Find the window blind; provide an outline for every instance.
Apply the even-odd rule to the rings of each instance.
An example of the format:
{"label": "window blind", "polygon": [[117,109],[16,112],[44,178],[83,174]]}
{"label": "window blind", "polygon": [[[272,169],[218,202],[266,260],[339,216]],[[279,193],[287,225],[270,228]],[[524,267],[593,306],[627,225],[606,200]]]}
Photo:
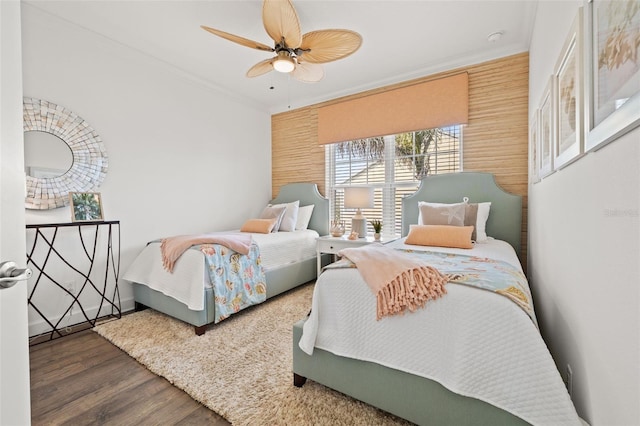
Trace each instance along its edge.
{"label": "window blind", "polygon": [[414,131],[422,129],[437,128],[457,124],[468,124],[468,73],[464,72],[459,74],[345,101],[331,104],[318,109],[318,138],[320,145]]}
{"label": "window blind", "polygon": [[[325,158],[326,195],[330,201],[331,220],[341,220],[348,224],[356,213],[355,209],[346,208],[344,202],[344,188],[354,186],[374,187],[374,207],[361,210],[368,219],[380,219],[383,223],[383,236],[401,235],[402,227],[402,198],[415,192],[419,186],[421,180],[428,175],[461,171],[462,133],[462,126],[450,126],[442,129],[429,129],[421,131],[355,141],[325,145],[326,159]],[[372,228],[368,222],[367,226],[372,233]]]}

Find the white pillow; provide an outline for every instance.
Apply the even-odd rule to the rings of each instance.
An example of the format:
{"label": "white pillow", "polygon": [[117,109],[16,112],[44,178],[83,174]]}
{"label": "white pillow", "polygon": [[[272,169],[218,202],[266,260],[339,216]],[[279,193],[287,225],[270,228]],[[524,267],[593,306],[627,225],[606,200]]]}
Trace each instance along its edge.
{"label": "white pillow", "polygon": [[486,222],[488,218],[490,212],[491,202],[483,202],[478,204],[478,208],[476,224],[476,242],[485,242],[489,239],[486,233]]}
{"label": "white pillow", "polygon": [[272,228],[271,232],[276,232],[281,222],[286,210],[286,206],[272,206],[268,205],[263,211],[260,216],[260,219],[269,219],[276,218],[276,222]]}
{"label": "white pillow", "polygon": [[283,217],[279,225],[276,229],[276,231],[280,231],[291,232],[295,230],[298,215],[299,205],[299,199],[293,202],[271,205],[273,207],[285,207],[286,209]]}
{"label": "white pillow", "polygon": [[308,229],[308,227],[312,214],[315,205],[311,204],[313,205],[303,206],[299,207],[297,220],[295,230],[304,230]]}

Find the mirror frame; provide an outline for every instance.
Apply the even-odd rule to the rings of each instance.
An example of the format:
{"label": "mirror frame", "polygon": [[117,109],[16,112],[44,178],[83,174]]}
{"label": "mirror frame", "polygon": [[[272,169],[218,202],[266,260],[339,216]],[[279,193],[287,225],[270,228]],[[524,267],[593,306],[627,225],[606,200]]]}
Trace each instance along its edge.
{"label": "mirror frame", "polygon": [[26,191],[25,208],[38,210],[59,208],[69,204],[68,192],[91,192],[98,188],[105,178],[108,166],[108,158],[105,147],[100,137],[86,121],[71,111],[59,105],[43,100],[25,97],[23,101],[23,132],[36,131],[49,133],[57,137],[67,144],[71,151],[73,159],[71,167],[61,176],[50,178],[38,178],[26,175]]}

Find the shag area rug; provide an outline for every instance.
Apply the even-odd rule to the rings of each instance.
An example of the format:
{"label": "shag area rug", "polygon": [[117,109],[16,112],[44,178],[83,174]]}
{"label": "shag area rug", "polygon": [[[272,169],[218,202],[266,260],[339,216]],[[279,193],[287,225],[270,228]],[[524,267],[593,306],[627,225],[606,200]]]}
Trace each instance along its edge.
{"label": "shag area rug", "polygon": [[96,326],[94,330],[130,355],[154,373],[164,377],[170,382],[235,425],[385,425],[406,424],[404,421],[309,380],[302,388],[293,387],[292,370],[292,325],[309,312],[314,284],[308,284],[256,306],[252,307],[208,328],[204,336],[196,336],[192,326],[149,309],[124,316],[120,319]]}

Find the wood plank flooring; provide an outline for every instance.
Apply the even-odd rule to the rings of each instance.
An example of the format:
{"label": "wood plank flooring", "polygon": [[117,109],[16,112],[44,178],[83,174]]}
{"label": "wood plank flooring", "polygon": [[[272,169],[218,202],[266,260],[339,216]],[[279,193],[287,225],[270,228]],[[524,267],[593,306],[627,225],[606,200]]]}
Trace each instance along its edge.
{"label": "wood plank flooring", "polygon": [[30,346],[31,402],[32,425],[144,425],[230,425],[227,421],[193,399],[184,392],[170,384],[167,380],[152,373],[124,352],[91,330],[86,330],[51,341]]}

